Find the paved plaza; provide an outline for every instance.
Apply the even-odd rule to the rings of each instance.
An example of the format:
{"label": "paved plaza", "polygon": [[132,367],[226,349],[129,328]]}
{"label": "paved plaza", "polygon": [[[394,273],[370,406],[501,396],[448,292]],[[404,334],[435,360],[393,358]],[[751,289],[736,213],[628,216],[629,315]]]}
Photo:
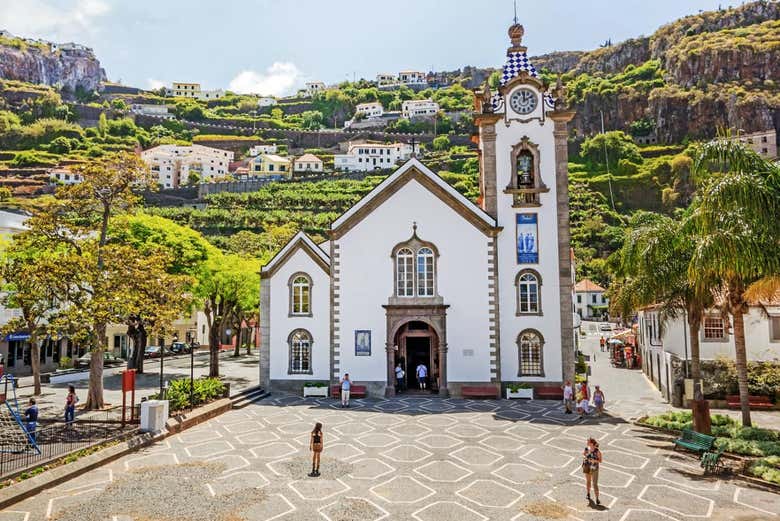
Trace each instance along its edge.
{"label": "paved plaza", "polygon": [[[671,452],[667,438],[618,418],[578,420],[576,415],[563,415],[558,403],[547,401],[481,401],[412,397],[389,400],[357,400],[349,410],[341,410],[334,400],[306,400],[290,395],[280,395],[234,411],[19,503],[0,515],[0,521],[49,519],[88,520],[169,519],[153,516],[153,512],[179,512],[193,519],[302,520],[343,520],[406,519],[422,521],[458,521],[534,519],[628,520],[711,519],[776,519],[780,510],[780,495],[755,489],[738,480],[704,478],[693,456]],[[587,436],[599,438],[605,459],[600,474],[603,508],[589,507],[585,499],[580,454]],[[324,424],[326,445],[320,478],[308,478],[308,434],[316,420]],[[143,489],[143,497],[126,498],[145,483],[169,474],[187,485],[177,499],[175,482]],[[128,504],[135,505],[136,511],[126,510]]]}

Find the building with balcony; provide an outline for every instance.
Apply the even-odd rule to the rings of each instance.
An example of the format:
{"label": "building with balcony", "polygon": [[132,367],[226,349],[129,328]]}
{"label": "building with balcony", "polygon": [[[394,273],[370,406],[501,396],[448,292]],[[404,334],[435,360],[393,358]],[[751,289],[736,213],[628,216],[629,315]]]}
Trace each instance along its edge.
{"label": "building with balcony", "polygon": [[431,117],[436,115],[440,109],[439,104],[429,99],[423,100],[407,100],[402,103],[402,118],[411,119],[419,117]]}
{"label": "building with balcony", "polygon": [[163,188],[176,188],[197,182],[204,183],[228,176],[229,170],[229,164],[234,158],[234,152],[200,145],[176,145],[170,144],[155,147],[142,152],[141,157],[150,167],[152,173],[156,176],[158,184]]}
{"label": "building with balcony", "polygon": [[338,154],[334,156],[334,166],[336,170],[345,171],[367,171],[390,168],[400,161],[408,160],[413,154],[412,145],[401,143],[384,144],[378,143],[355,143],[348,145],[348,150],[346,154]]}
{"label": "building with balcony", "polygon": [[362,114],[365,119],[373,119],[380,118],[384,114],[384,110],[382,104],[377,101],[371,102],[361,103],[357,105],[355,111],[355,115]]}

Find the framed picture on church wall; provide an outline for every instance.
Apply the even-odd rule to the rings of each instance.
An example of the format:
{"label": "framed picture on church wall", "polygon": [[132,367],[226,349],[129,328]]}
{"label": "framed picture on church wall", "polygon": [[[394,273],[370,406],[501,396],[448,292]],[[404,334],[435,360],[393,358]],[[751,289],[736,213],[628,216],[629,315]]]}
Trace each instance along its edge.
{"label": "framed picture on church wall", "polygon": [[371,330],[355,330],[355,356],[371,356]]}
{"label": "framed picture on church wall", "polygon": [[534,213],[530,214],[521,213],[516,215],[516,232],[517,264],[537,264],[539,261],[538,248],[538,225],[537,214]]}

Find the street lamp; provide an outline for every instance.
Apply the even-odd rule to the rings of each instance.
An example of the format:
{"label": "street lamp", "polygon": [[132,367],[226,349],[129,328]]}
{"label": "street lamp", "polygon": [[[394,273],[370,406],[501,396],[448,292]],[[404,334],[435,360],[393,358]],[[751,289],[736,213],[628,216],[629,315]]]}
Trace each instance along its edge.
{"label": "street lamp", "polygon": [[164,399],[164,359],[165,355],[164,342],[164,337],[160,337],[160,381],[159,386],[160,384],[159,398],[160,400]]}
{"label": "street lamp", "polygon": [[190,377],[191,375],[190,384],[190,408],[194,408],[194,351],[195,349],[193,343],[190,344]]}

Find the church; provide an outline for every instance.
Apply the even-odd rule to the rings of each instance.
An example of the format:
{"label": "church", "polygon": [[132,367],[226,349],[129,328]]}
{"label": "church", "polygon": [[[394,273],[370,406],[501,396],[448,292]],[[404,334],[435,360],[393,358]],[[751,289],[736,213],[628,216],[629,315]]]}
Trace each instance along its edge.
{"label": "church", "polygon": [[260,383],[270,390],[286,390],[299,393],[304,382],[336,383],[347,372],[354,383],[366,386],[370,397],[395,396],[395,367],[400,363],[411,383],[420,363],[428,368],[429,389],[442,396],[460,396],[463,386],[491,386],[503,393],[505,385],[522,382],[535,386],[554,386],[573,378],[574,354],[567,159],[567,124],[575,114],[566,108],[561,86],[547,86],[539,77],[522,44],[524,28],[516,23],[509,28],[510,44],[498,89],[491,90],[487,84],[476,94],[474,120],[478,130],[480,167],[480,203],[475,205],[414,156],[331,224],[328,242],[317,244],[301,231],[261,270],[261,330]]}

